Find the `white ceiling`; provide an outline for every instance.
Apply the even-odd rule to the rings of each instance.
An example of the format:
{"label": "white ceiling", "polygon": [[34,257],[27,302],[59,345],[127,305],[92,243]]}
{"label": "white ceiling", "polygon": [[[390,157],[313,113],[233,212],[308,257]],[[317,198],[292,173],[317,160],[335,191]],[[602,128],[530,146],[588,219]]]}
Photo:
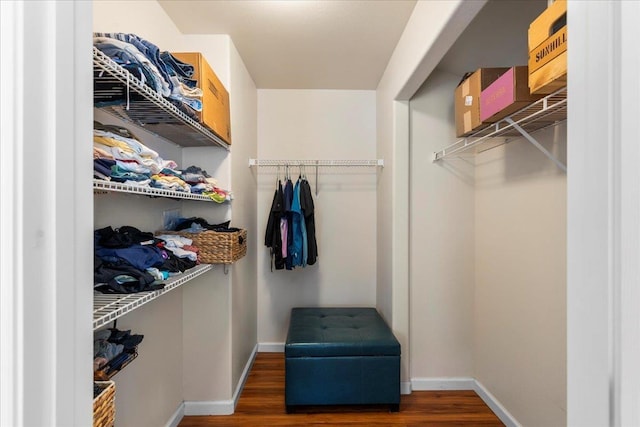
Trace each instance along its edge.
{"label": "white ceiling", "polygon": [[257,87],[263,89],[375,89],[395,47],[415,6],[416,0],[224,0],[206,1],[184,0],[159,0],[160,4],[181,31],[186,34],[229,34],[239,52]]}
{"label": "white ceiling", "polygon": [[509,67],[517,65],[528,65],[528,34],[526,30],[531,22],[547,7],[547,0],[489,0],[463,32],[440,61],[438,68],[445,71],[463,76],[465,72],[471,72],[482,67]]}

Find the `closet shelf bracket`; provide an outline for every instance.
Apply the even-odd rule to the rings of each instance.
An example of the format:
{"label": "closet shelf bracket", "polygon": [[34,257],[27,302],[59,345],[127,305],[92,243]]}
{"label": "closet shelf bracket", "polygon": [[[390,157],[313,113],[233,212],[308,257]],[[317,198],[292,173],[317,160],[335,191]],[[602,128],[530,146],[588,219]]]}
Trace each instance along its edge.
{"label": "closet shelf bracket", "polygon": [[543,146],[530,134],[510,118],[507,118],[506,121],[512,125],[515,129],[519,131],[524,138],[537,148],[547,157],[556,164],[558,168],[567,173],[567,166],[558,159],[549,151]]}

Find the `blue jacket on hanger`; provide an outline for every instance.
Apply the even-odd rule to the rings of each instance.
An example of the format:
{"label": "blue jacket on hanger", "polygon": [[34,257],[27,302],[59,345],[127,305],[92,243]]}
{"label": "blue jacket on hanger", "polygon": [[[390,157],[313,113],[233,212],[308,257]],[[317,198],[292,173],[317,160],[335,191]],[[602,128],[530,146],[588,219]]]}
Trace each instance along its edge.
{"label": "blue jacket on hanger", "polygon": [[300,181],[298,180],[294,186],[293,199],[291,207],[292,228],[290,231],[291,237],[291,242],[288,248],[288,256],[291,260],[292,267],[306,265],[307,247],[307,240],[305,223],[300,202]]}

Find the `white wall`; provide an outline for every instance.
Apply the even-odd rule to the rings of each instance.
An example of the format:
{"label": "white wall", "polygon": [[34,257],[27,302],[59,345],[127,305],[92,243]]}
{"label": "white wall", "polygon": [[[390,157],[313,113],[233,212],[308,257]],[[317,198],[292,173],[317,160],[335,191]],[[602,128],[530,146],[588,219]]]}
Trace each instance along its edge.
{"label": "white wall", "polygon": [[[380,176],[378,190],[380,194],[392,195],[393,203],[385,203],[383,198],[378,198],[377,211],[377,252],[378,256],[377,273],[378,278],[376,303],[380,311],[392,327],[401,344],[403,353],[401,369],[402,381],[407,384],[410,376],[408,356],[411,352],[409,345],[410,322],[409,317],[409,182],[409,113],[407,103],[398,101],[410,99],[436,66],[445,53],[483,5],[484,1],[463,2],[465,1],[438,1],[418,2],[396,47],[376,91],[378,113],[376,120],[377,153],[379,157],[385,158],[387,166]],[[403,390],[408,391],[406,385]]]}
{"label": "white wall", "polygon": [[257,186],[254,178],[246,166],[248,158],[255,158],[257,154],[257,93],[255,85],[243,61],[232,41],[230,47],[230,99],[233,140],[231,156],[231,182],[235,197],[233,203],[233,225],[247,229],[247,255],[232,267],[232,315],[231,319],[232,329],[232,349],[233,353],[231,375],[235,393],[244,369],[257,342],[257,250],[260,240],[260,231],[256,228],[258,215],[257,204]]}
{"label": "white wall", "polygon": [[[260,343],[283,343],[286,338],[290,308],[297,306],[376,306],[376,250],[376,209],[377,171],[372,168],[351,168],[321,169],[317,183],[313,169],[307,167],[306,174],[314,191],[318,184],[319,195],[314,194],[316,230],[319,254],[317,264],[289,271],[270,271],[269,251],[264,245],[264,233],[275,188],[276,168],[254,168],[258,183],[258,337]],[[375,159],[375,122],[376,112],[375,93],[370,91],[299,90],[258,90],[258,158],[264,159]],[[299,172],[297,167],[290,171],[296,178]]]}
{"label": "white wall", "polygon": [[455,135],[452,127],[453,93],[460,76],[435,70],[411,101],[411,190],[410,194],[411,218],[410,272],[411,290],[411,372],[414,388],[426,387],[437,378],[473,377],[473,346],[475,230],[474,173],[473,160],[463,159],[432,164],[431,155],[449,141],[454,141]]}
{"label": "white wall", "polygon": [[[475,267],[476,275],[474,332],[475,376],[511,413],[522,425],[566,425],[566,174],[526,140],[519,138],[476,156],[476,224]],[[566,162],[566,127],[558,126],[535,134],[538,141]]]}
{"label": "white wall", "polygon": [[118,320],[117,327],[121,330],[131,330],[131,334],[143,334],[144,338],[138,349],[138,357],[113,378],[116,384],[116,426],[160,426],[166,424],[183,400],[182,378],[183,374],[181,349],[182,345],[182,291],[177,289],[143,306]]}

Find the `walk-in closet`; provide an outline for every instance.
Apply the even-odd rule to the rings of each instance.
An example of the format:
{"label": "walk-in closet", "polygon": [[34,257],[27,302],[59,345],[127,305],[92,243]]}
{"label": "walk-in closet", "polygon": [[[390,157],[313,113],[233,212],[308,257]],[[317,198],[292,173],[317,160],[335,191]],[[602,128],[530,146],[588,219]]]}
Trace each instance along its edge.
{"label": "walk-in closet", "polygon": [[[638,55],[640,2],[566,1],[567,15],[551,26],[569,38],[567,83],[522,103],[523,108],[470,130],[460,131],[455,94],[476,70],[528,65],[530,24],[545,11],[565,0],[249,1],[198,2],[162,0],[55,2],[1,1],[1,209],[0,426],[70,426],[169,427],[276,420],[293,425],[323,420],[322,410],[290,410],[281,389],[275,397],[264,390],[283,380],[292,308],[375,308],[400,345],[398,364],[401,404],[383,409],[385,418],[407,423],[402,409],[424,406],[421,395],[442,403],[451,397],[471,398],[485,423],[512,426],[639,425],[638,309],[638,159]],[[216,73],[208,88],[228,98],[229,129],[215,131],[198,112],[175,107],[155,77],[116,61],[95,46],[106,36],[118,41],[149,42],[168,54],[206,64]],[[252,43],[221,21],[205,18],[212,9],[230,21],[239,15],[247,27],[273,18],[272,32],[292,27],[291,63],[275,60],[256,72]],[[384,54],[384,63],[373,80],[345,72],[342,84],[328,62],[314,65],[288,83],[281,79],[316,38],[328,36],[323,50],[366,62]],[[173,271],[142,267],[124,278],[107,264],[133,245],[160,245]],[[294,257],[282,243],[293,229],[279,216],[277,190],[288,181],[298,190],[296,232],[306,225]],[[371,27],[381,29],[386,15],[395,35],[370,56],[350,52],[330,36],[340,33],[355,43]],[[213,254],[183,237],[204,230],[234,234],[228,257],[200,262],[198,253]],[[246,389],[256,405],[268,406],[269,414],[232,418]],[[435,422],[431,415],[462,423],[467,420],[454,403],[410,422]],[[340,9],[343,13],[312,35],[303,32]],[[97,265],[107,277],[95,291]],[[171,176],[189,176],[189,190]],[[362,419],[375,420],[375,409],[366,408]],[[332,407],[328,423],[338,419],[341,410]],[[94,139],[94,171],[88,166]],[[35,192],[37,175],[47,186]],[[140,159],[147,169],[127,163]]]}

